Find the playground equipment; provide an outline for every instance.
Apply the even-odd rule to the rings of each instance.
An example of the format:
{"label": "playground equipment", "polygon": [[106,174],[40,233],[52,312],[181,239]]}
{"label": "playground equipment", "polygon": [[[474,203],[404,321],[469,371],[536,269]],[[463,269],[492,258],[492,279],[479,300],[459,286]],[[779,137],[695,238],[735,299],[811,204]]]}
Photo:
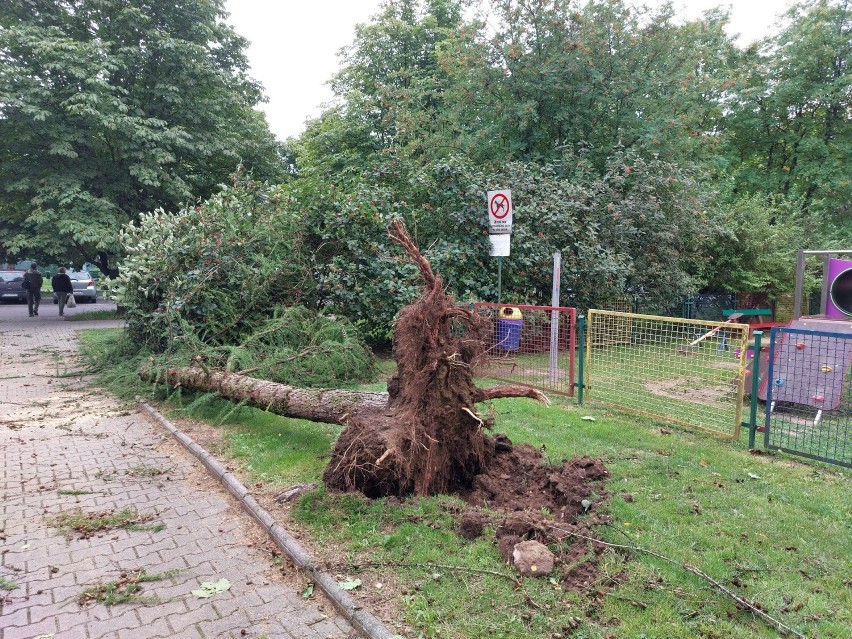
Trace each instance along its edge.
{"label": "playground equipment", "polygon": [[[821,256],[823,260],[823,281],[820,302],[820,315],[807,317],[813,320],[839,319],[852,320],[852,260],[839,259],[833,256],[842,255],[852,255],[852,250],[823,251],[799,250],[797,256],[796,281],[793,302],[793,311],[792,320],[789,324],[781,322],[763,322],[760,316],[757,323],[750,323],[750,330],[768,330],[777,326],[796,327],[794,322],[802,317],[802,307],[806,261],[807,256]],[[764,376],[768,370],[768,340],[766,340],[759,369]],[[831,331],[826,324],[809,326],[811,330]],[[746,376],[750,376],[753,363],[750,359],[756,354],[750,351],[748,355],[750,362]],[[760,398],[765,399],[765,384],[762,378],[759,385],[762,390]],[[739,312],[757,314],[753,309]],[[726,314],[730,311],[722,311]]]}
{"label": "playground equipment", "polygon": [[[818,427],[825,412],[837,410],[843,400],[844,383],[852,365],[852,339],[831,339],[827,334],[852,335],[852,261],[840,259],[833,256],[851,254],[852,251],[811,251],[798,251],[793,318],[789,325],[790,332],[779,330],[772,348],[772,360],[766,355],[766,367],[762,360],[760,370],[768,372],[758,384],[758,398],[765,401],[772,396],[766,414],[771,415],[779,403],[817,409],[812,424]],[[805,259],[809,254],[823,257],[823,279],[819,315],[807,317],[801,315],[805,268]],[[764,354],[754,353],[757,359]],[[770,383],[773,391],[767,392]]]}
{"label": "playground equipment", "polygon": [[[678,354],[688,354],[694,351],[698,344],[718,333],[725,326],[719,325],[710,330],[688,344],[679,346],[677,350]],[[742,317],[742,313],[733,312],[729,314],[724,323],[737,323],[738,318]],[[723,333],[717,350],[721,352],[725,350],[727,341]]]}
{"label": "playground equipment", "polygon": [[852,340],[825,340],[825,333],[852,334],[852,323],[845,321],[835,321],[822,318],[809,318],[792,321],[789,328],[798,332],[782,335],[775,345],[770,379],[768,375],[760,382],[758,398],[767,401],[769,383],[772,384],[771,403],[768,410],[772,413],[780,402],[815,408],[814,425],[819,425],[825,411],[836,410],[841,404],[845,379],[852,363]]}
{"label": "playground equipment", "polygon": [[852,318],[852,261],[830,258],[828,268],[828,280],[826,306],[826,316],[830,318]]}
{"label": "playground equipment", "polygon": [[835,257],[842,255],[852,255],[852,250],[822,251],[799,250],[797,256],[796,279],[794,298],[793,319],[796,320],[802,317],[802,301],[804,289],[804,282],[806,258],[813,255],[823,257],[823,277],[819,315],[834,319],[852,319],[852,261]]}

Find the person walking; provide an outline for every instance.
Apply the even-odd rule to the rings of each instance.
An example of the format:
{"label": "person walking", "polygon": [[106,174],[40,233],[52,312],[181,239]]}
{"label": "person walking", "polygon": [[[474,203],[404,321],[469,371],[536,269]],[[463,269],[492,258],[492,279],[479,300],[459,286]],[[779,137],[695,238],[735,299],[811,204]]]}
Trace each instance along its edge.
{"label": "person walking", "polygon": [[38,310],[41,299],[41,290],[43,283],[43,277],[37,268],[37,262],[31,262],[29,271],[25,272],[23,285],[27,292],[27,304],[30,317],[38,316]]}
{"label": "person walking", "polygon": [[53,276],[51,282],[52,288],[57,297],[59,309],[59,316],[63,316],[66,303],[69,297],[74,291],[70,277],[66,273],[65,267],[60,267],[57,274]]}

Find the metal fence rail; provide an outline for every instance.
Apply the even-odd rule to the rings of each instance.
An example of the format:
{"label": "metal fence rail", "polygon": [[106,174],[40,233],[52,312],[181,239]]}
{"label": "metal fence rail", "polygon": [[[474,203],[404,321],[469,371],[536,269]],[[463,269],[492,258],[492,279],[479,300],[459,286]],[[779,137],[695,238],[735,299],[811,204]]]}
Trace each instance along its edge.
{"label": "metal fence rail", "polygon": [[769,361],[765,393],[766,403],[764,437],[764,447],[844,466],[852,467],[852,334],[793,328],[772,328]]}
{"label": "metal fence rail", "polygon": [[575,383],[576,309],[565,307],[475,303],[476,311],[491,319],[491,331],[488,337],[488,356],[479,363],[474,372],[477,377],[484,377],[532,387],[545,391],[573,397]]}
{"label": "metal fence rail", "polygon": [[741,426],[744,376],[749,329],[745,324],[694,320],[596,310],[589,310],[583,386],[587,399],[663,420],[733,438],[739,438]]}

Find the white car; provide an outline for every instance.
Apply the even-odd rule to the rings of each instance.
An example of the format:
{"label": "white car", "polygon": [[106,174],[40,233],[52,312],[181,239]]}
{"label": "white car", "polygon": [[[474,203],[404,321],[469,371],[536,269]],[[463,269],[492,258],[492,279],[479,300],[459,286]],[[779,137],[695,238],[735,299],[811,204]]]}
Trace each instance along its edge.
{"label": "white car", "polygon": [[[71,280],[74,290],[74,294],[75,300],[79,303],[85,302],[94,303],[97,301],[97,294],[95,282],[88,271],[79,271],[65,270]],[[58,305],[58,298],[55,292],[53,294],[53,303]]]}

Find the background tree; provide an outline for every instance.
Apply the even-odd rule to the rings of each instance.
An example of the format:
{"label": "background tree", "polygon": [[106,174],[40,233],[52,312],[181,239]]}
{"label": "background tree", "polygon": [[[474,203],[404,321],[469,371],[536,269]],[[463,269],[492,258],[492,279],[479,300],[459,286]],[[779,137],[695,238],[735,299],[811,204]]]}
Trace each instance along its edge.
{"label": "background tree", "polygon": [[333,85],[341,101],[310,126],[296,145],[297,179],[286,189],[308,222],[307,241],[315,247],[319,298],[336,313],[349,316],[371,341],[387,341],[396,312],[416,294],[415,272],[394,260],[384,231],[390,219],[403,218],[414,240],[460,300],[496,300],[496,267],[487,242],[485,191],[511,187],[518,221],[503,281],[503,299],[524,303],[549,302],[553,251],[562,250],[565,302],[586,307],[629,293],[660,309],[701,286],[707,260],[705,241],[719,232],[708,180],[718,173],[721,107],[738,55],[723,31],[725,14],[711,12],[705,20],[676,25],[670,8],[642,15],[620,3],[520,2],[507,0],[492,4],[500,19],[487,23],[462,21],[464,3],[453,0],[391,0],[370,25],[360,27]]}
{"label": "background tree", "polygon": [[760,51],[751,52],[750,66],[744,70],[744,81],[732,105],[728,125],[728,150],[738,192],[785,196],[798,203],[798,211],[793,219],[814,246],[828,246],[835,242],[849,242],[852,237],[852,180],[848,169],[852,152],[852,67],[852,4],[846,0],[810,0],[794,5],[786,15],[786,26],[777,37],[767,40]]}
{"label": "background tree", "polygon": [[577,3],[569,0],[534,2],[503,0],[490,4],[492,15],[466,27],[459,36],[439,49],[441,66],[450,78],[447,102],[452,105],[456,128],[470,136],[471,151],[477,158],[498,157],[546,161],[558,157],[564,148],[585,149],[601,171],[614,147],[641,148],[643,153],[656,153],[666,161],[689,162],[706,159],[717,143],[718,123],[721,113],[719,100],[732,77],[735,49],[722,30],[728,16],[719,12],[708,13],[704,19],[676,25],[670,5],[656,11],[633,8],[619,1]]}
{"label": "background tree", "polygon": [[280,149],[262,117],[253,107],[262,99],[260,86],[247,76],[246,43],[226,25],[222,0],[190,0],[178,4],[154,0],[26,0],[0,5],[0,200],[8,230],[0,241],[7,254],[96,263],[105,273],[114,275],[119,228],[139,213],[161,207],[175,211],[181,203],[207,197],[242,162],[260,179],[283,177]]}
{"label": "background tree", "polygon": [[774,300],[781,294],[791,292],[790,286],[795,276],[796,252],[802,240],[801,230],[796,228],[795,219],[798,202],[781,196],[766,196],[759,194],[734,196],[722,193],[721,198],[723,205],[718,222],[707,239],[709,259],[698,265],[701,281],[708,282],[715,291],[738,292],[767,292]]}

